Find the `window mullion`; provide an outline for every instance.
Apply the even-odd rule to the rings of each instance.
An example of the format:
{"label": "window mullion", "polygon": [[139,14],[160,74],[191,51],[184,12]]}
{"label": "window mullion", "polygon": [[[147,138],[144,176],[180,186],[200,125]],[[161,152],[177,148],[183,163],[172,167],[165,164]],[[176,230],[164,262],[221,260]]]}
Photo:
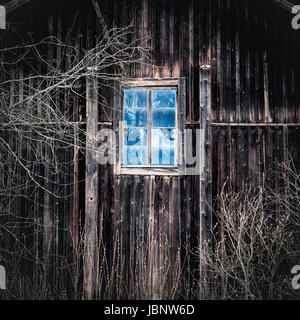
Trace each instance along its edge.
{"label": "window mullion", "polygon": [[152,89],[149,90],[148,100],[149,98],[148,105],[148,164],[151,165],[151,161],[152,161],[151,157],[152,157],[151,153],[152,145],[151,137],[152,131],[152,95]]}

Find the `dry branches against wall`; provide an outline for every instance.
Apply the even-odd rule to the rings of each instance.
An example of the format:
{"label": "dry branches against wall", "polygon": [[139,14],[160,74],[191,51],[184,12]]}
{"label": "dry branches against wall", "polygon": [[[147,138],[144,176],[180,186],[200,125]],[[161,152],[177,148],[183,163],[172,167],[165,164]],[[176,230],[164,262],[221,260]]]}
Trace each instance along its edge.
{"label": "dry branches against wall", "polygon": [[[98,81],[100,98],[102,108],[112,108],[107,102],[103,93],[110,89],[112,80],[118,79],[122,75],[116,74],[116,68],[124,67],[139,61],[147,56],[148,49],[144,46],[146,39],[140,39],[129,42],[132,26],[121,29],[112,29],[106,32],[105,40],[101,35],[97,40],[95,47],[89,50],[80,49],[76,46],[66,43],[54,37],[49,37],[39,42],[0,50],[0,61],[2,80],[0,84],[0,167],[6,174],[1,175],[0,188],[0,195],[4,196],[13,194],[18,195],[25,186],[21,183],[15,184],[18,170],[22,170],[30,179],[30,183],[57,197],[61,197],[48,188],[49,182],[44,174],[39,174],[36,169],[39,165],[50,168],[56,173],[60,172],[65,174],[70,163],[60,161],[55,153],[54,145],[59,148],[84,148],[84,138],[80,141],[73,136],[85,133],[81,126],[84,122],[84,113],[80,114],[79,108],[84,108],[85,102],[85,83],[87,78],[92,77]],[[112,54],[111,50],[112,46],[115,50]]]}
{"label": "dry branches against wall", "polygon": [[[77,231],[65,229],[73,223],[67,223],[67,219],[76,219],[68,214],[73,207],[74,184],[80,181],[78,162],[86,150],[85,139],[85,126],[86,82],[89,77],[97,81],[98,89],[98,107],[103,115],[113,107],[107,97],[113,92],[112,81],[122,77],[122,70],[142,61],[147,61],[148,56],[147,39],[137,39],[133,36],[133,29],[131,25],[126,28],[105,30],[105,37],[101,34],[87,50],[71,30],[68,31],[64,40],[51,36],[34,43],[30,37],[20,45],[0,49],[0,216],[0,264],[4,262],[8,269],[14,271],[18,268],[29,275],[36,274],[35,271],[46,273],[48,266],[53,265],[69,274],[69,267],[78,268],[78,261],[69,260],[67,248],[60,245],[62,239],[72,247],[74,251],[80,251]],[[1,41],[2,47],[6,41]]]}
{"label": "dry branches against wall", "polygon": [[[113,29],[107,32],[105,39],[99,37],[94,48],[85,51],[65,43],[54,37],[49,37],[31,45],[24,45],[0,50],[0,57],[1,73],[5,79],[0,84],[0,128],[1,132],[0,139],[1,154],[10,154],[13,161],[25,171],[36,185],[44,189],[48,188],[37,181],[44,178],[34,172],[33,167],[40,163],[46,164],[47,159],[41,157],[40,150],[36,148],[37,142],[42,142],[44,149],[47,144],[51,150],[54,143],[62,144],[63,148],[74,147],[74,133],[80,130],[75,115],[82,99],[82,107],[85,99],[85,82],[87,78],[92,77],[98,81],[102,107],[113,108],[108,104],[102,91],[109,90],[111,81],[121,76],[115,73],[116,68],[122,68],[139,61],[147,55],[147,48],[145,48],[143,39],[127,43],[131,32],[131,26],[123,29]],[[14,148],[15,144],[9,143],[6,136],[14,132],[15,141],[26,141],[26,153],[32,153],[32,162],[27,164]],[[53,57],[44,57],[46,51],[53,52]],[[75,96],[80,103],[74,107]],[[0,193],[8,193],[6,186]],[[2,158],[1,164],[8,163]],[[60,51],[54,55],[54,50]],[[111,48],[115,49],[112,54]]]}
{"label": "dry branches against wall", "polygon": [[203,274],[200,283],[200,298],[211,299],[244,299],[249,300],[299,298],[298,292],[291,287],[291,270],[293,266],[299,264],[300,258],[299,252],[300,236],[299,228],[300,216],[300,176],[292,162],[278,165],[278,172],[274,173],[277,179],[285,180],[285,189],[275,193],[273,189],[266,190],[249,188],[237,193],[227,193],[223,190],[219,198],[220,207],[216,214],[217,220],[216,231],[214,235],[214,246],[207,249],[209,255],[200,257],[202,262],[207,268],[209,274]]}

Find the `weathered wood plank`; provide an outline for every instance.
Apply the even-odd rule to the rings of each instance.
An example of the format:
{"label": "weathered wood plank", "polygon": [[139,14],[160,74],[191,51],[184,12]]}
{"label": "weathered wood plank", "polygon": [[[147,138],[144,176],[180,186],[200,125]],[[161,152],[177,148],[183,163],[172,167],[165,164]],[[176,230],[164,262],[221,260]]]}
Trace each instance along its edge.
{"label": "weathered wood plank", "polygon": [[87,144],[86,153],[86,172],[85,217],[85,227],[84,262],[84,291],[86,299],[93,299],[96,295],[98,270],[97,271],[98,261],[98,202],[99,196],[98,192],[99,188],[99,176],[98,165],[95,159],[95,155],[94,153],[97,146],[96,137],[98,129],[97,127],[98,115],[97,83],[95,79],[89,78],[87,80],[87,121],[86,146]]}
{"label": "weathered wood plank", "polygon": [[[200,97],[200,104],[202,119],[200,131],[200,178],[199,195],[200,199],[199,210],[200,221],[199,240],[199,246],[200,250],[203,250],[205,244],[210,243],[211,239],[211,235],[210,235],[212,226],[211,210],[212,201],[211,196],[211,181],[212,177],[211,168],[211,96],[211,75],[210,68],[204,67],[200,69],[199,95]],[[200,264],[200,273],[203,267]]]}

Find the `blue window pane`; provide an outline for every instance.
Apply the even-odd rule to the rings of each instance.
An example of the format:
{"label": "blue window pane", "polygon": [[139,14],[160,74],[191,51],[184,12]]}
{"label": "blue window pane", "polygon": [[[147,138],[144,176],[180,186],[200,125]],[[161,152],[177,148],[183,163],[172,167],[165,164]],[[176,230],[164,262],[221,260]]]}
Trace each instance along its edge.
{"label": "blue window pane", "polygon": [[147,145],[148,137],[148,130],[143,128],[130,128],[126,130],[125,135],[125,145],[130,146],[145,146]]}
{"label": "blue window pane", "polygon": [[152,148],[152,165],[175,165],[175,150],[172,148]]}
{"label": "blue window pane", "polygon": [[175,146],[175,142],[176,138],[175,129],[152,129],[151,135],[152,137],[152,146],[155,147],[170,147]]}
{"label": "blue window pane", "polygon": [[176,125],[175,114],[176,114],[175,110],[170,109],[166,110],[162,109],[154,109],[152,112],[152,126],[155,127],[175,127]]}
{"label": "blue window pane", "polygon": [[148,161],[148,153],[147,148],[145,148],[125,147],[124,152],[124,156],[123,163],[126,165],[147,165]]}
{"label": "blue window pane", "polygon": [[148,105],[148,90],[124,90],[124,106],[125,108],[136,107],[147,107]]}
{"label": "blue window pane", "polygon": [[142,108],[144,109],[125,109],[124,114],[125,127],[147,127],[147,114],[148,112],[146,108]]}
{"label": "blue window pane", "polygon": [[175,108],[176,104],[176,90],[153,90],[152,93],[152,106],[153,108],[157,107],[174,108]]}

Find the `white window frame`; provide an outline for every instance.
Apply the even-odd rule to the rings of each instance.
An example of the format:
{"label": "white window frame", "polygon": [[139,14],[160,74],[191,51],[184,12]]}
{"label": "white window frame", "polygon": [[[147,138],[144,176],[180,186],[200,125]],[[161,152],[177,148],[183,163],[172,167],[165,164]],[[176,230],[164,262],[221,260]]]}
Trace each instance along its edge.
{"label": "white window frame", "polygon": [[[114,170],[114,175],[184,175],[184,142],[182,135],[184,131],[186,122],[185,117],[186,101],[186,86],[184,78],[175,78],[167,79],[133,79],[121,81],[115,81],[114,112],[114,129],[116,133],[117,141],[117,146]],[[176,131],[177,135],[176,140],[177,144],[176,151],[176,163],[174,166],[166,165],[122,165],[123,153],[124,128],[121,127],[124,109],[123,102],[123,93],[125,89],[134,89],[138,90],[143,89],[176,89]],[[149,128],[149,123],[151,123],[151,114],[148,114],[148,134],[151,134],[151,125]],[[148,152],[151,151],[151,146],[148,145]]]}

